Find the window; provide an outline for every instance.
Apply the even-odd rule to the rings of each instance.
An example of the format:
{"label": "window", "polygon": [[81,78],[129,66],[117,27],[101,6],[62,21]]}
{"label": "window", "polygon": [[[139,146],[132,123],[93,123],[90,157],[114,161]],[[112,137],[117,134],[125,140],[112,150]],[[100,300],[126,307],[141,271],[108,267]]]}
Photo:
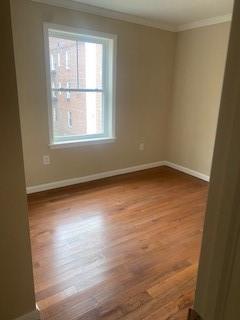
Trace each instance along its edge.
{"label": "window", "polygon": [[[59,81],[58,87],[61,91],[62,86],[61,82]],[[63,94],[61,93],[63,92],[59,91],[59,95]]]}
{"label": "window", "polygon": [[[70,91],[66,91],[66,96],[67,100],[70,100],[71,94],[70,96]],[[67,89],[70,89],[70,82],[67,82],[67,86],[66,84]]]}
{"label": "window", "polygon": [[[112,141],[115,137],[114,127],[115,101],[115,51],[116,37],[112,35],[86,31],[46,24],[45,27],[45,34],[47,65],[47,77],[49,96],[49,115],[50,145],[59,146],[67,144],[96,142]],[[61,51],[65,56],[66,68],[55,68],[54,57],[57,57],[57,62],[59,67]],[[57,122],[54,108],[58,109]]]}
{"label": "window", "polygon": [[72,112],[70,111],[67,112],[68,124],[68,128],[72,128]]}
{"label": "window", "polygon": [[70,68],[70,63],[69,65],[70,61],[70,55],[68,51],[66,51],[66,69],[69,70]]}
{"label": "window", "polygon": [[61,65],[61,55],[59,51],[57,56],[58,60],[58,67],[62,66]]}

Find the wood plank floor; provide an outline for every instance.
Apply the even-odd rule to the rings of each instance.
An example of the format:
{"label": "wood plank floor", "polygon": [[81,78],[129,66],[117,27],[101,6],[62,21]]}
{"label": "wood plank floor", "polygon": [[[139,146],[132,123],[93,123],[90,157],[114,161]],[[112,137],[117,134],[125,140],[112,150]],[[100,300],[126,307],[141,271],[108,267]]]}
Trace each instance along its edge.
{"label": "wood plank floor", "polygon": [[98,319],[111,320],[186,320],[187,310],[192,305],[200,247],[204,214],[209,184],[166,167],[125,175],[55,191],[29,196],[29,206],[30,228],[33,257],[36,299],[41,312],[41,318],[45,320],[94,320]]}

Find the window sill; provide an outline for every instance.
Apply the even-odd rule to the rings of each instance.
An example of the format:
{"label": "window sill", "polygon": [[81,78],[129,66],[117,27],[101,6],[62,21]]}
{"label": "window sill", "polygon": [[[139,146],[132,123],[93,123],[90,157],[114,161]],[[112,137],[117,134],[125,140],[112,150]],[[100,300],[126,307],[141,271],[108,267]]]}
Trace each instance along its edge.
{"label": "window sill", "polygon": [[97,139],[93,139],[78,141],[72,141],[55,143],[49,144],[49,147],[52,149],[68,148],[84,146],[91,145],[104,144],[108,143],[112,143],[116,141],[116,138],[101,138]]}

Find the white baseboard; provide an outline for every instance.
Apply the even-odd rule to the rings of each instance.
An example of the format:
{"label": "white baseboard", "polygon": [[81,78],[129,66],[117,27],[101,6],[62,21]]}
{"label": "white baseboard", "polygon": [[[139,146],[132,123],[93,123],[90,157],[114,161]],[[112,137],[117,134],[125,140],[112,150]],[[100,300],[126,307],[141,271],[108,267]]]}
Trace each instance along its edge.
{"label": "white baseboard", "polygon": [[40,320],[40,314],[38,310],[35,310],[31,312],[16,319],[14,320]]}
{"label": "white baseboard", "polygon": [[58,181],[50,183],[27,187],[27,194],[30,194],[48,190],[59,188],[72,185],[88,182],[101,179],[115,176],[139,171],[152,168],[159,167],[165,165],[165,161],[161,161],[152,163],[146,164],[144,164],[126,168],[109,171],[95,174],[76,178]]}
{"label": "white baseboard", "polygon": [[164,165],[165,165],[169,167],[185,173],[198,178],[205,181],[209,182],[210,178],[209,176],[193,170],[179,165],[177,164],[166,161],[164,161]]}
{"label": "white baseboard", "polygon": [[209,176],[203,174],[198,172],[181,166],[167,161],[153,162],[155,163],[144,164],[126,168],[109,171],[95,174],[76,178],[58,181],[40,185],[27,187],[27,194],[30,194],[50,190],[68,186],[97,180],[124,174],[131,173],[157,167],[163,166],[167,166],[195,177],[196,177],[205,181],[209,181]]}

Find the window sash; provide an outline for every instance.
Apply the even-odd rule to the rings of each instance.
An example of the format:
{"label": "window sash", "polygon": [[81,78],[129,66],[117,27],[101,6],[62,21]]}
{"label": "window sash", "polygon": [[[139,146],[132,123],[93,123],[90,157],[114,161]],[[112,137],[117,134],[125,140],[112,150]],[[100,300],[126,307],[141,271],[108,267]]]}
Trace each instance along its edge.
{"label": "window sash", "polygon": [[[109,39],[102,38],[94,36],[89,35],[75,34],[71,34],[64,31],[58,30],[54,30],[50,29],[49,31],[48,29],[48,38],[50,37],[54,37],[60,39],[72,40],[75,41],[88,43],[101,44],[103,49],[102,58],[102,77],[101,81],[102,85],[101,88],[79,88],[79,75],[77,72],[77,86],[76,88],[72,88],[72,90],[80,90],[79,92],[84,92],[83,90],[89,90],[85,92],[87,92],[100,92],[106,91],[106,89],[109,85],[109,81],[108,76],[109,72],[108,65],[108,50],[107,48]],[[63,92],[67,89],[68,92],[70,88],[60,88],[64,90],[58,90]],[[66,52],[66,57],[68,54],[68,60],[69,62],[69,54],[70,53]],[[51,70],[55,71],[55,67],[54,69],[51,69]],[[52,90],[56,88],[51,87]],[[69,67],[69,63],[68,62],[68,67]]]}
{"label": "window sash", "polygon": [[[104,125],[108,122],[109,116],[109,108],[106,107],[104,90],[98,89],[68,89],[62,88],[64,89],[52,89],[52,92],[56,93],[57,92],[61,92],[61,90],[64,92],[75,92],[86,93],[90,92],[97,93],[102,93],[102,125],[103,131],[102,133],[92,134],[76,135],[60,136],[56,136],[56,135],[52,137],[53,143],[70,142],[78,141],[91,140],[102,138],[107,138],[109,135],[109,130],[108,126]],[[54,122],[54,117],[52,117],[52,127]],[[52,109],[53,111],[53,106]]]}
{"label": "window sash", "polygon": [[[101,138],[105,138],[109,136],[109,129],[107,125],[109,117],[109,105],[107,104],[108,98],[107,88],[109,79],[108,78],[108,74],[107,53],[106,42],[96,38],[92,39],[92,36],[70,36],[70,37],[63,32],[57,31],[53,33],[49,30],[48,37],[56,37],[60,39],[70,39],[75,41],[88,42],[102,44],[103,48],[102,63],[102,88],[67,88],[69,87],[62,88],[58,88],[51,86],[52,93],[92,93],[102,93],[102,127],[103,131],[102,133],[94,134],[59,136],[53,135],[52,137],[53,143],[60,143],[77,141],[92,140],[96,140]],[[54,120],[52,116],[52,128],[54,125]]]}

